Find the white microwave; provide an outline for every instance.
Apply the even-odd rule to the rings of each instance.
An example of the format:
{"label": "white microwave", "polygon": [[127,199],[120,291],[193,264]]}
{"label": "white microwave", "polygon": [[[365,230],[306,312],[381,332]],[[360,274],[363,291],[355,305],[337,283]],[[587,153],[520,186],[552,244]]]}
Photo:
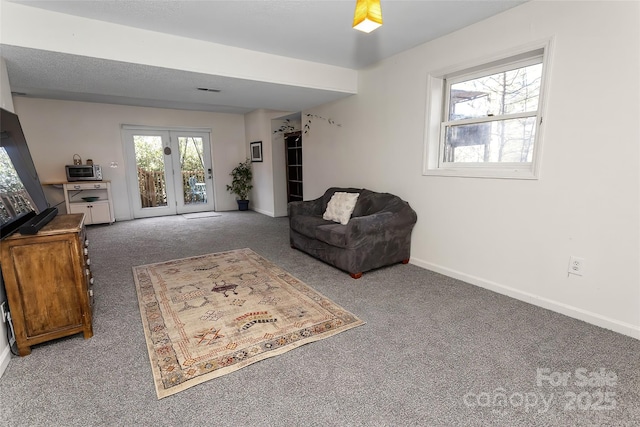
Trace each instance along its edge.
{"label": "white microwave", "polygon": [[66,165],[66,175],[67,181],[71,182],[76,181],[102,181],[102,171],[101,166],[97,165]]}

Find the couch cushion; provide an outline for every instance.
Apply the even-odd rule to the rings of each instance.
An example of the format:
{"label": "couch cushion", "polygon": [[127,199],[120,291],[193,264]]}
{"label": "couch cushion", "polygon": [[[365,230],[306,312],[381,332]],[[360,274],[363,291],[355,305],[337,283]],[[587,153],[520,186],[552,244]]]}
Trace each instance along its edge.
{"label": "couch cushion", "polygon": [[354,210],[352,214],[352,218],[368,215],[371,209],[372,203],[371,199],[378,193],[376,193],[366,189],[362,189]]}
{"label": "couch cushion", "polygon": [[326,243],[330,245],[343,248],[346,247],[346,234],[347,226],[345,225],[332,223],[327,225],[320,225],[316,227],[316,231],[315,235],[316,239]]}
{"label": "couch cushion", "polygon": [[347,224],[355,207],[359,194],[360,193],[335,192],[328,203],[326,210],[323,215],[323,219],[337,222],[343,225]]}
{"label": "couch cushion", "polygon": [[327,205],[330,200],[335,192],[357,193],[361,193],[362,189],[355,188],[337,187],[330,187],[324,194],[321,198],[322,202],[322,212],[326,211]]}
{"label": "couch cushion", "polygon": [[290,218],[290,228],[295,231],[310,238],[316,238],[316,227],[320,225],[330,225],[335,223],[325,220],[321,216],[300,215],[296,215]]}

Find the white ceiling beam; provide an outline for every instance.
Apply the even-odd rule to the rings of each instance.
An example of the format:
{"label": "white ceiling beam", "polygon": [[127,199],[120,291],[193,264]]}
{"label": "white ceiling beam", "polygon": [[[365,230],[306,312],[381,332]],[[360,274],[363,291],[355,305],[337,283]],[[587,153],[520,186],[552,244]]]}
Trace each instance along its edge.
{"label": "white ceiling beam", "polygon": [[9,2],[3,0],[0,10],[0,43],[16,46],[153,66],[242,79],[348,93],[357,93],[357,71],[350,69],[248,50],[100,21],[60,13]]}

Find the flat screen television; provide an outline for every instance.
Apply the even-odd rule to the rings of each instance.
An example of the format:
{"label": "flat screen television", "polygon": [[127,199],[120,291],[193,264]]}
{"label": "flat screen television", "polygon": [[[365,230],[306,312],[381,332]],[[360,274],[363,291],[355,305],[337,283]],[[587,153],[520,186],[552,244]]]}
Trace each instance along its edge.
{"label": "flat screen television", "polygon": [[2,239],[33,219],[39,214],[49,207],[26,141],[19,119],[17,115],[1,108],[0,125],[1,144],[0,149],[0,233]]}

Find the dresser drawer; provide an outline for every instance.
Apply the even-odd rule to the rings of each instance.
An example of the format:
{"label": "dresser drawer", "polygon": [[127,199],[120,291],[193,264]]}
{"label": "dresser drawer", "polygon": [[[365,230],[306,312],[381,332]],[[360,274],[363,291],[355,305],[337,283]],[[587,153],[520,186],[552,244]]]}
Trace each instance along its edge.
{"label": "dresser drawer", "polygon": [[55,217],[36,234],[32,235],[13,234],[4,239],[0,248],[1,260],[5,287],[14,328],[18,352],[22,357],[30,354],[33,345],[82,332],[85,338],[89,338],[93,335],[92,322],[92,309],[93,293],[91,288],[93,279],[90,268],[89,248],[82,214],[60,214]]}
{"label": "dresser drawer", "polygon": [[68,188],[66,189],[81,190],[104,189],[108,188],[107,187],[107,183],[101,182],[84,182],[80,183],[78,182],[76,183],[69,183],[64,185]]}

